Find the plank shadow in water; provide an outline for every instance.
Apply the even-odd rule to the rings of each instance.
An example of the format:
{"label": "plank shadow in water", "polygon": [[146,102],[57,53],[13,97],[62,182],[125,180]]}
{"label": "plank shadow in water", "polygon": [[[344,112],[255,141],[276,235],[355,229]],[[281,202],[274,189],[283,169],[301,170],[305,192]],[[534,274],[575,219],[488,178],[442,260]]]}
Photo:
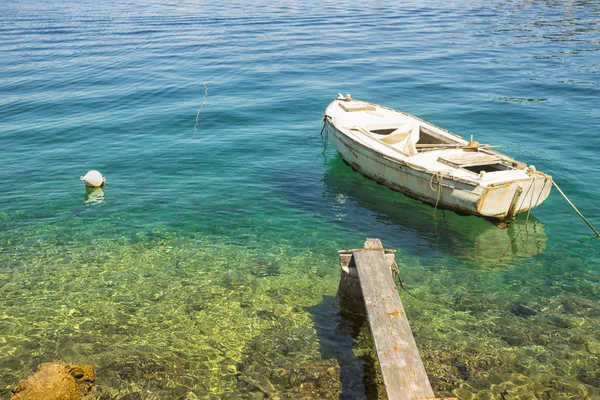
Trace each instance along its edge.
{"label": "plank shadow in water", "polygon": [[313,317],[314,325],[321,348],[321,355],[323,359],[336,359],[340,366],[340,379],[342,386],[342,392],[339,399],[377,399],[383,392],[383,388],[380,375],[377,371],[378,367],[375,362],[376,355],[367,318],[350,314],[339,307],[339,295],[335,297],[324,297],[320,304],[306,309]]}

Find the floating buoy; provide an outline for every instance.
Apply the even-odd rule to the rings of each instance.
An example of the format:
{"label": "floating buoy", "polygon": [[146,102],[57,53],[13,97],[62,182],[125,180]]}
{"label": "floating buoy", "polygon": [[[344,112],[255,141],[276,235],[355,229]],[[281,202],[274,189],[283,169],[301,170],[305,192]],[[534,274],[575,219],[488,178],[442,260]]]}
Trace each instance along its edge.
{"label": "floating buoy", "polygon": [[81,176],[80,179],[81,180],[89,187],[100,187],[104,185],[106,181],[106,180],[105,176],[104,178],[101,173],[95,170],[90,170],[85,176]]}

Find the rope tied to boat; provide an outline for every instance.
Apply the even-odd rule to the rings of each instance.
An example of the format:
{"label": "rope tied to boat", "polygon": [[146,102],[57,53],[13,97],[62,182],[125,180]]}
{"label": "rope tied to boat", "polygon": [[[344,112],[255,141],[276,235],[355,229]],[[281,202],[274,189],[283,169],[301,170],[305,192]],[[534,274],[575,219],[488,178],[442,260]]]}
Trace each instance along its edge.
{"label": "rope tied to boat", "polygon": [[600,234],[592,225],[575,206],[564,193],[552,178],[550,177],[551,182],[565,199],[582,219],[592,230],[596,235],[598,237],[600,237]]}
{"label": "rope tied to boat", "polygon": [[441,195],[442,189],[442,181],[443,173],[440,171],[435,171],[432,175],[430,179],[430,188],[432,191],[436,191],[433,187],[433,180],[435,176],[437,185],[437,195],[435,206],[434,205],[433,218],[434,216],[435,218],[437,209]]}
{"label": "rope tied to boat", "polygon": [[[534,165],[531,165],[526,168],[526,171],[529,176],[537,175],[541,174],[547,178],[544,182],[544,188],[542,188],[542,192],[545,187],[546,181],[550,180],[551,184],[554,186],[573,209],[595,234],[598,237],[600,237],[600,234],[592,225],[583,215],[560,188],[551,176],[541,173],[537,171]],[[539,196],[537,202],[539,204]],[[541,191],[540,194],[541,197]]]}
{"label": "rope tied to boat", "polygon": [[326,127],[327,117],[327,115],[324,115],[322,119],[323,120],[323,124],[322,128],[320,132],[320,135],[321,139],[324,139],[323,133]]}
{"label": "rope tied to boat", "polygon": [[323,142],[323,149],[321,153],[317,155],[317,156],[313,162],[313,166],[322,155],[324,159],[327,151],[328,131],[326,130],[327,122],[329,117],[325,114],[324,114],[322,119],[324,122],[322,128],[320,132],[320,136]]}
{"label": "rope tied to boat", "polygon": [[[533,184],[529,186],[532,190],[529,207],[527,213],[525,223],[517,233],[513,239],[509,244],[504,252],[498,261],[501,262],[504,257],[507,253],[508,251],[516,241],[520,235],[522,231],[526,228],[530,215],[531,210],[533,207],[533,199],[535,192],[535,178],[533,178],[532,183]],[[535,172],[535,167],[533,167],[533,168]],[[539,202],[539,198],[538,196],[538,200]],[[543,192],[543,187],[542,190]]]}

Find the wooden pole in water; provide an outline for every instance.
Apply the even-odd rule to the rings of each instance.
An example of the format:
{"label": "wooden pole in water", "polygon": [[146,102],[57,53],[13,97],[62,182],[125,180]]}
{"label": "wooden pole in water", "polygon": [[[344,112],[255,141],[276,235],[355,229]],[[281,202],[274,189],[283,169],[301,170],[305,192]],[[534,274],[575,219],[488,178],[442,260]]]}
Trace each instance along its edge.
{"label": "wooden pole in water", "polygon": [[583,220],[593,231],[596,235],[598,237],[600,237],[600,234],[591,224],[582,214],[568,198],[564,193],[559,187],[553,179],[552,180],[553,184],[559,192],[571,206]]}

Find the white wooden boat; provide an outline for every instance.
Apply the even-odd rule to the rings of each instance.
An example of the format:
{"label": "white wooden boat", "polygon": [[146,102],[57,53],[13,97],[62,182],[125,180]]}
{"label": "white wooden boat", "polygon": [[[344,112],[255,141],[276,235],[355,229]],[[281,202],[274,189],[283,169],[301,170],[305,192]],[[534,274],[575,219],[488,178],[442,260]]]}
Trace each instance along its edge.
{"label": "white wooden boat", "polygon": [[494,150],[489,146],[465,140],[459,136],[411,115],[378,105],[353,99],[348,95],[340,96],[327,107],[324,118],[326,131],[337,151],[348,164],[366,176],[406,195],[432,205],[462,213],[503,220],[509,219],[542,203],[549,195],[552,185],[552,177]]}

